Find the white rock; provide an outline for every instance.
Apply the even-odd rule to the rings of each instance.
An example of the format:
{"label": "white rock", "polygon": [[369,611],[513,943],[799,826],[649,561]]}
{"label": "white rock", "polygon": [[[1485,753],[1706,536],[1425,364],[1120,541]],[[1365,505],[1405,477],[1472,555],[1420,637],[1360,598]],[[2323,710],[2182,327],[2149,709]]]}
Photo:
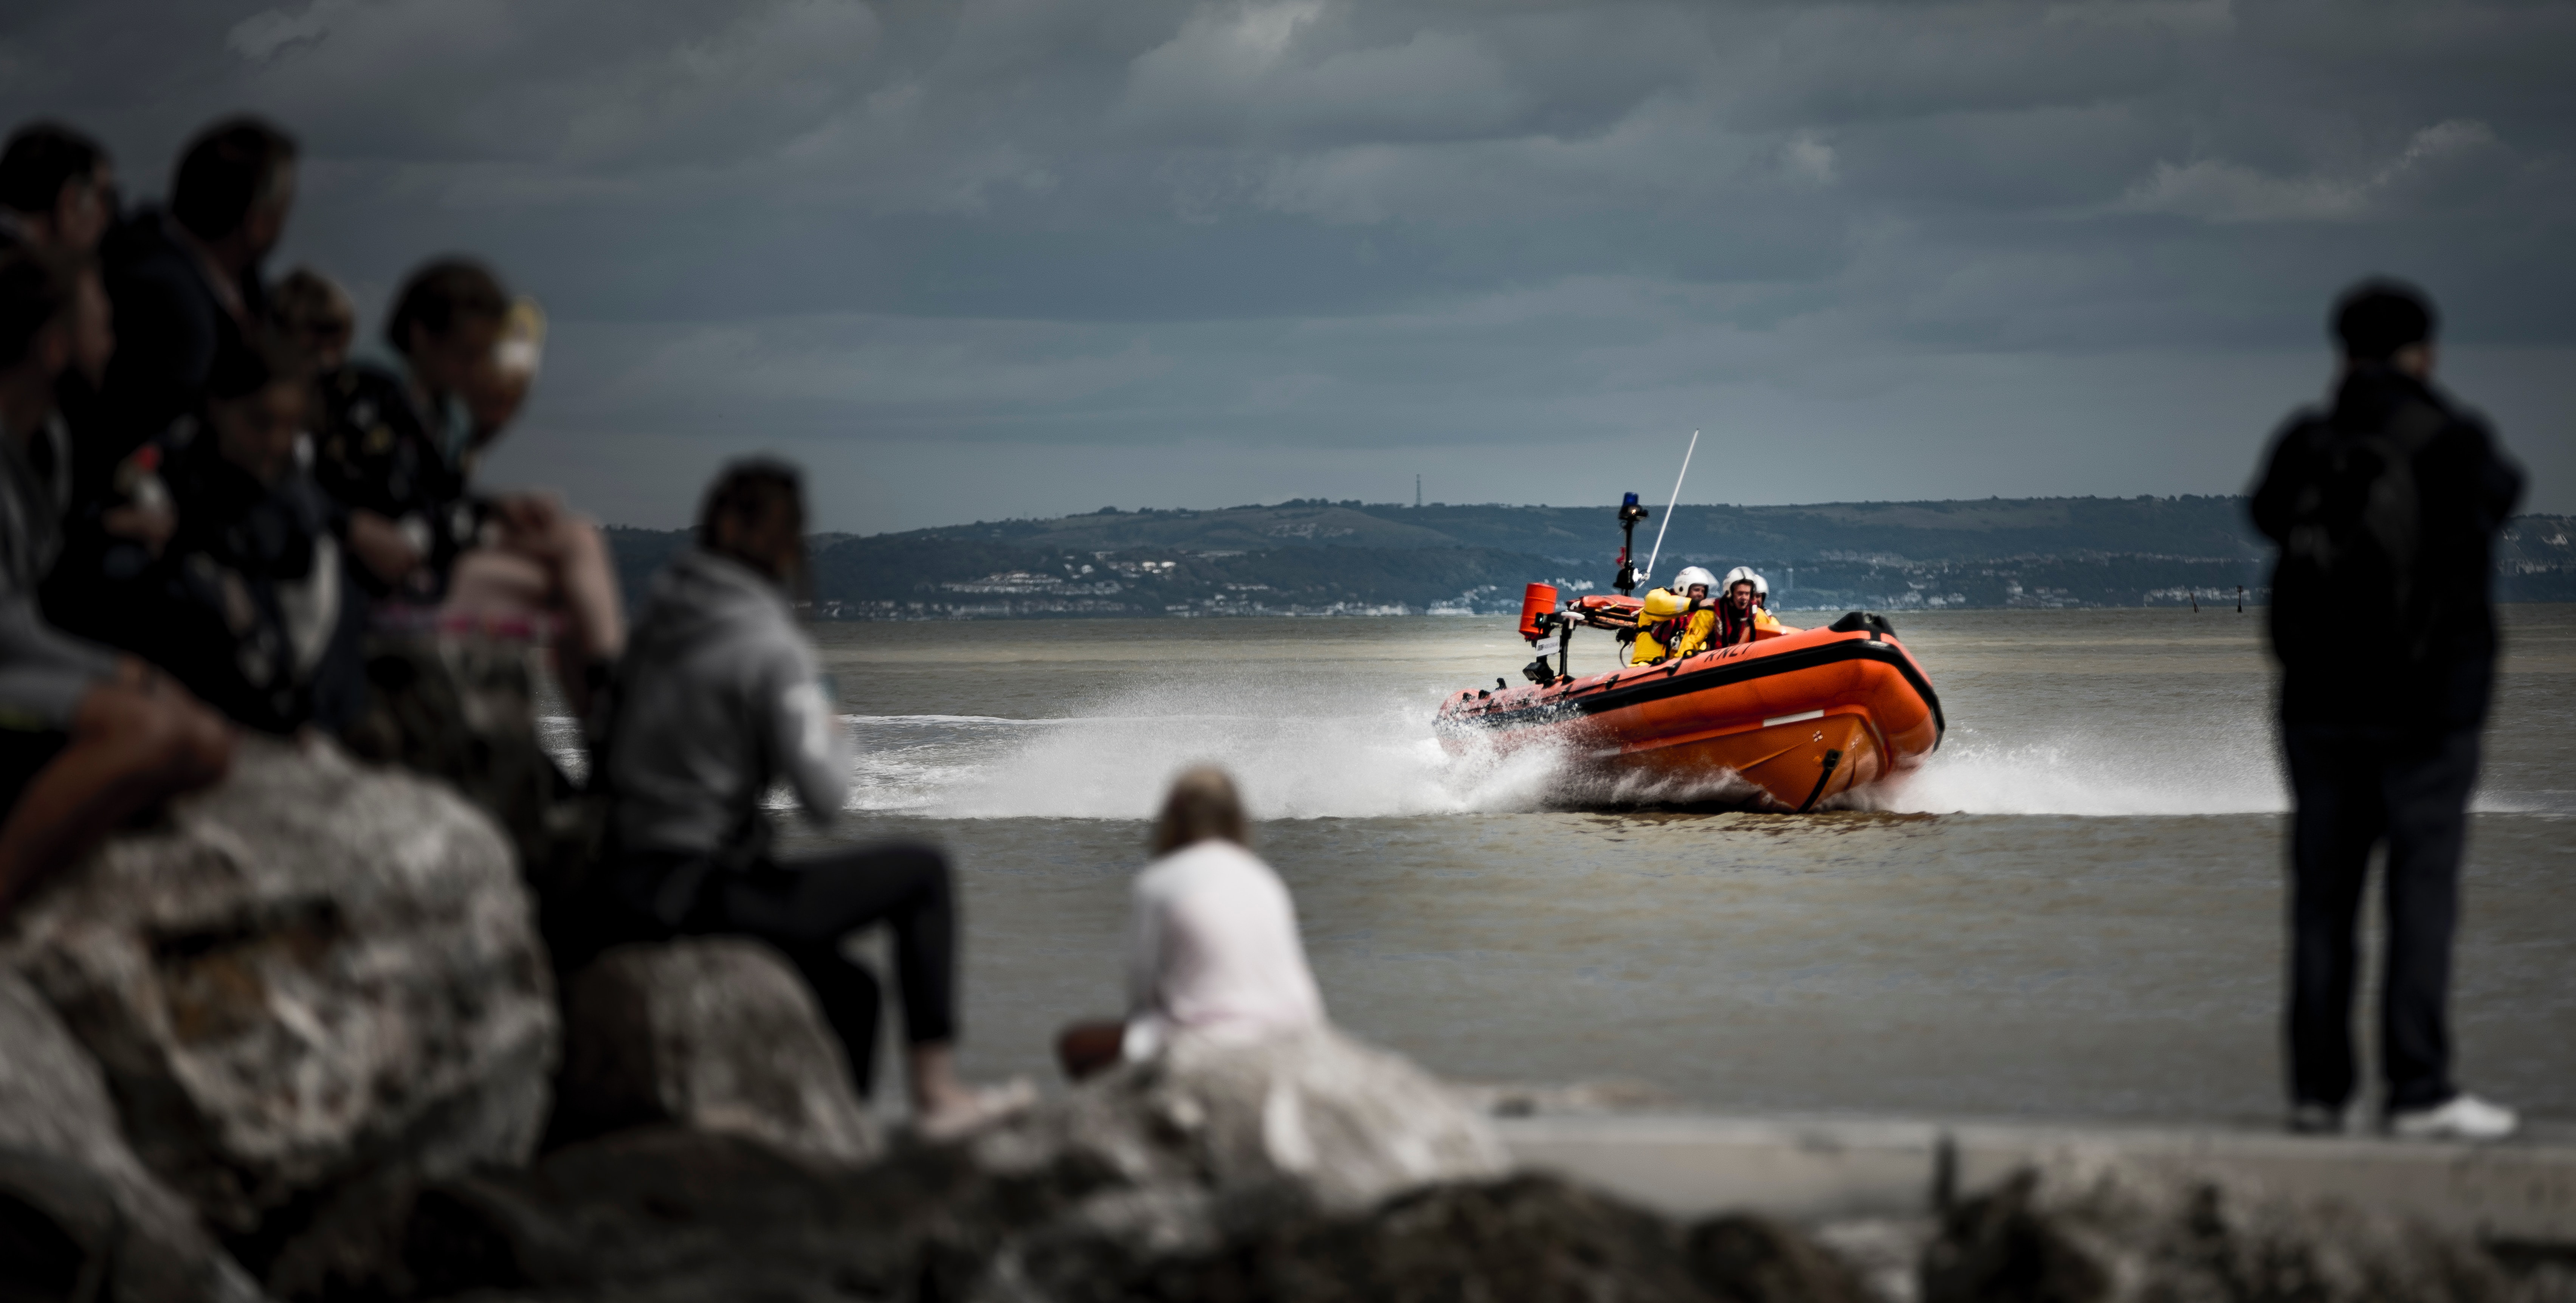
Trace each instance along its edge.
{"label": "white rock", "polygon": [[[63,1204],[78,1204],[84,1187],[103,1189],[113,1202],[114,1214],[82,1247],[120,1299],[246,1300],[259,1296],[245,1275],[209,1241],[187,1205],[142,1167],[119,1133],[115,1111],[102,1076],[36,993],[15,975],[0,971],[0,1191],[20,1182],[36,1188],[7,1190],[14,1203],[42,1214],[71,1213],[62,1221],[88,1221]],[[0,1262],[0,1278],[16,1264]]]}
{"label": "white rock", "polygon": [[105,1072],[134,1152],[226,1236],[251,1233],[278,1210],[387,1171],[437,1176],[483,1162],[524,1162],[542,1129],[557,1035],[548,968],[509,849],[489,820],[444,787],[394,771],[360,767],[335,750],[245,738],[226,783],[175,804],[165,825],[112,838],[95,856],[25,902],[0,935],[0,965],[24,973]]}

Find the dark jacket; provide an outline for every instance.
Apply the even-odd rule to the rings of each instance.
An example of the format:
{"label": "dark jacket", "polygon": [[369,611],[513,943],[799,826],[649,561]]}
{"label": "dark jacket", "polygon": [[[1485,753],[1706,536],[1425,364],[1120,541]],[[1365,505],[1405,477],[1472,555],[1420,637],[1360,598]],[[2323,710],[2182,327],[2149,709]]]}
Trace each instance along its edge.
{"label": "dark jacket", "polygon": [[[2250,506],[2256,528],[2285,549],[2275,568],[2269,631],[2284,672],[2281,708],[2287,724],[2439,729],[2477,727],[2488,706],[2498,645],[2492,595],[2495,539],[2522,493],[2522,473],[2502,455],[2484,420],[2429,385],[2381,364],[2355,364],[2340,385],[2330,410],[2295,413],[2276,438]],[[2302,526],[2352,513],[2369,484],[2350,467],[2374,464],[2355,448],[2406,447],[2415,503],[2412,555],[2399,564],[2410,581],[2386,591],[2358,590],[2293,558],[2292,538]]]}
{"label": "dark jacket", "polygon": [[244,726],[283,735],[310,724],[336,734],[354,721],[365,700],[363,639],[367,601],[352,579],[350,557],[340,543],[338,509],[301,469],[268,486],[219,455],[212,433],[194,434],[194,422],[181,422],[168,437],[162,470],[180,523],[148,577],[149,618],[134,650],[157,663],[204,700]]}
{"label": "dark jacket", "polygon": [[399,525],[424,552],[425,564],[400,591],[392,591],[369,574],[361,577],[372,594],[428,604],[440,599],[457,556],[474,545],[483,522],[482,504],[469,493],[470,462],[462,451],[447,448],[442,423],[417,409],[407,379],[384,367],[355,360],[320,380],[322,406],[314,478],[344,509],[369,511]]}
{"label": "dark jacket", "polygon": [[113,307],[117,345],[102,389],[108,404],[99,428],[104,437],[84,449],[84,460],[109,467],[200,405],[215,358],[227,343],[238,341],[246,323],[264,318],[265,289],[256,273],[231,285],[243,315],[239,316],[215,286],[216,273],[199,258],[171,219],[158,209],[144,209],[111,232],[101,251],[106,285]]}
{"label": "dark jacket", "polygon": [[[73,374],[57,385],[57,405],[68,439],[68,455],[59,471],[48,458],[30,457],[31,465],[64,493],[60,523],[61,549],[39,592],[45,618],[67,633],[114,646],[133,645],[133,622],[148,617],[127,586],[152,560],[144,548],[107,530],[106,513],[129,504],[118,484],[119,470],[129,460],[158,458],[158,450],[149,439],[139,447],[116,435],[107,422],[107,401]],[[120,447],[127,449],[117,460],[107,460],[104,455]]]}

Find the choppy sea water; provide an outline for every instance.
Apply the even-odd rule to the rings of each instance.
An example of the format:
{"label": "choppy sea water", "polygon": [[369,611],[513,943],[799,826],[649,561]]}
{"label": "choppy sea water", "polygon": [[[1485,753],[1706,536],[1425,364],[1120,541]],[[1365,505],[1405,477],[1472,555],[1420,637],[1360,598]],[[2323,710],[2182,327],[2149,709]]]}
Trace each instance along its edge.
{"label": "choppy sea water", "polygon": [[[1117,1012],[1124,894],[1163,783],[1184,764],[1214,760],[1234,770],[1258,816],[1257,847],[1290,882],[1327,1003],[1340,1023],[1460,1079],[1635,1082],[1712,1109],[2265,1121],[2277,1116],[2284,788],[2275,763],[2259,614],[2222,611],[1938,612],[1902,618],[1899,630],[1943,695],[1951,732],[1927,767],[1859,809],[1800,816],[1562,808],[1553,756],[1448,756],[1432,738],[1430,716],[1448,690],[1511,675],[1529,654],[1502,618],[825,625],[816,629],[858,749],[855,795],[830,838],[929,837],[957,862],[966,922],[965,1061],[972,1072],[1051,1077],[1047,1045],[1063,1020]],[[2472,838],[2454,992],[2464,1083],[2549,1118],[2576,1117],[2576,607],[2517,607]],[[1610,642],[1577,640],[1576,669],[1608,667]]]}

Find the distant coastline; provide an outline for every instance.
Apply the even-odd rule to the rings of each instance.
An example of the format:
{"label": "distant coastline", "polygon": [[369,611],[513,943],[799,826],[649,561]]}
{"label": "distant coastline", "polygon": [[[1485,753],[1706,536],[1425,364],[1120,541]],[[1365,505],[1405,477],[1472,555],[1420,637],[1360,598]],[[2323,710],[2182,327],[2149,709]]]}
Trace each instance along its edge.
{"label": "distant coastline", "polygon": [[[1111,510],[1051,519],[989,522],[876,535],[816,535],[809,614],[823,620],[913,620],[1491,615],[1516,611],[1525,582],[1551,582],[1567,595],[1606,590],[1618,543],[1610,506],[1423,506],[1299,500],[1206,510]],[[1754,565],[1771,580],[1774,607],[1786,611],[2174,607],[2268,601],[2269,548],[2246,524],[2243,498],[2218,497],[2001,499],[1747,507],[1685,505],[1674,512],[1657,567]],[[2576,517],[2534,514],[2510,521],[2498,550],[2497,598],[2509,602],[2576,601]],[[688,539],[686,531],[612,527],[607,533],[629,601],[639,599],[654,570]]]}

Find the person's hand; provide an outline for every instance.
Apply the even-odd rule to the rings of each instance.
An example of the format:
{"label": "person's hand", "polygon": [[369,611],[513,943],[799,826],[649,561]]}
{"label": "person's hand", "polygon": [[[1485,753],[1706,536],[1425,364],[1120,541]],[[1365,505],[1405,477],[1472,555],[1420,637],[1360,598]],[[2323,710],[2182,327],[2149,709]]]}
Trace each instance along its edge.
{"label": "person's hand", "polygon": [[397,583],[419,566],[424,558],[396,523],[370,511],[354,510],[350,514],[346,531],[349,545],[362,564],[382,582],[389,585]]}
{"label": "person's hand", "polygon": [[121,654],[117,659],[111,680],[115,685],[135,692],[146,697],[156,697],[169,693],[184,694],[184,690],[158,666],[135,656]]}
{"label": "person's hand", "polygon": [[565,512],[558,495],[544,491],[506,493],[493,501],[494,512],[507,528],[515,532],[539,535],[551,533]]}
{"label": "person's hand", "polygon": [[559,560],[564,546],[562,538],[569,515],[559,497],[550,492],[536,491],[505,494],[492,501],[493,518],[501,525],[503,545],[514,551],[541,560]]}
{"label": "person's hand", "polygon": [[105,510],[101,518],[102,526],[109,534],[141,543],[153,557],[158,557],[175,531],[176,523],[175,513],[166,506],[124,505]]}

